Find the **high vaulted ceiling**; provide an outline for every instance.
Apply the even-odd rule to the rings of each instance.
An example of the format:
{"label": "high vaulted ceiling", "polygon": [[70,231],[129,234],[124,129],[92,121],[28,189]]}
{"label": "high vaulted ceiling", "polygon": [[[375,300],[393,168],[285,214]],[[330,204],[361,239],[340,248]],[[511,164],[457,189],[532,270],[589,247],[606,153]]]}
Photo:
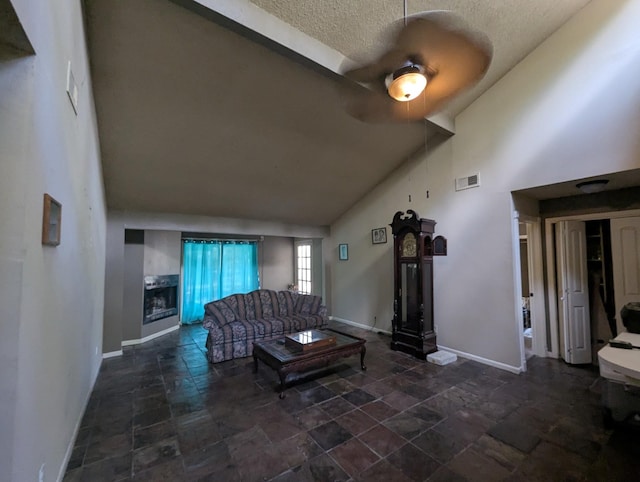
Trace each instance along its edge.
{"label": "high vaulted ceiling", "polygon": [[396,124],[365,124],[345,114],[339,89],[343,83],[337,67],[344,58],[361,59],[380,50],[381,34],[389,24],[403,16],[403,0],[252,0],[139,0],[133,1],[83,0],[108,206],[123,210],[194,214],[320,226],[329,225],[412,155],[454,130],[451,120],[588,2],[588,0],[408,0],[407,13],[448,8],[462,16],[470,25],[486,33],[494,44],[494,59],[485,78],[428,121]]}

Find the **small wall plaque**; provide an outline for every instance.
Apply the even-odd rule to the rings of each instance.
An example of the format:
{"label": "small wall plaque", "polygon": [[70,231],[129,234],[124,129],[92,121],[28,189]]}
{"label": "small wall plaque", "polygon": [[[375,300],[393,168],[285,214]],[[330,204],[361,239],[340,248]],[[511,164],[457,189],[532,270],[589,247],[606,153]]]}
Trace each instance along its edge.
{"label": "small wall plaque", "polygon": [[61,232],[61,212],[62,208],[61,204],[48,194],[44,193],[43,221],[42,238],[42,244],[52,246],[56,246],[60,244]]}
{"label": "small wall plaque", "polygon": [[339,244],[338,253],[339,251],[339,260],[348,260],[348,244]]}

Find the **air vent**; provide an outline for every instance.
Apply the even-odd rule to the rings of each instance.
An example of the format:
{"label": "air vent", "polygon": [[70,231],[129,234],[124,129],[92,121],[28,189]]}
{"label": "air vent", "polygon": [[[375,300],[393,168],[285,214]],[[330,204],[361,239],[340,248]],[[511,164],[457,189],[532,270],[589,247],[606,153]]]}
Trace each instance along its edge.
{"label": "air vent", "polygon": [[480,185],[480,177],[479,173],[473,175],[465,177],[457,178],[455,182],[455,187],[456,191],[477,187]]}

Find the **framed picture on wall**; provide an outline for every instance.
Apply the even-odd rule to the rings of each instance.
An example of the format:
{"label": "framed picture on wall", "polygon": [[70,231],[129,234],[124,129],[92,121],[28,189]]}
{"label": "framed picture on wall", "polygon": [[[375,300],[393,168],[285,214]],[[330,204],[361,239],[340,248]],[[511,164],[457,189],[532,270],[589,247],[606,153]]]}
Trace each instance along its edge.
{"label": "framed picture on wall", "polygon": [[348,260],[348,244],[339,244],[338,250],[339,252],[339,260]]}
{"label": "framed picture on wall", "polygon": [[386,227],[382,227],[382,228],[373,229],[372,232],[372,243],[375,244],[383,244],[387,242]]}
{"label": "framed picture on wall", "polygon": [[42,244],[52,246],[57,246],[60,244],[61,232],[61,204],[48,194],[44,193],[43,219],[42,238]]}

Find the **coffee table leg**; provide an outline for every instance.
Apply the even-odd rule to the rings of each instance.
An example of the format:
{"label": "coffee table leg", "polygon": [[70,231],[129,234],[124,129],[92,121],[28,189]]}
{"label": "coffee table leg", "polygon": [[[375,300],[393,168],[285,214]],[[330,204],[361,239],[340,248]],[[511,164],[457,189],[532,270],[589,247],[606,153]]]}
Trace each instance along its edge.
{"label": "coffee table leg", "polygon": [[285,389],[286,385],[285,387],[286,374],[281,371],[277,371],[280,379],[280,389],[279,398],[281,399],[285,398],[285,394],[284,393]]}
{"label": "coffee table leg", "polygon": [[364,344],[361,349],[360,360],[361,358],[361,368],[364,372],[367,369],[364,363],[364,359],[366,352],[366,348]]}

